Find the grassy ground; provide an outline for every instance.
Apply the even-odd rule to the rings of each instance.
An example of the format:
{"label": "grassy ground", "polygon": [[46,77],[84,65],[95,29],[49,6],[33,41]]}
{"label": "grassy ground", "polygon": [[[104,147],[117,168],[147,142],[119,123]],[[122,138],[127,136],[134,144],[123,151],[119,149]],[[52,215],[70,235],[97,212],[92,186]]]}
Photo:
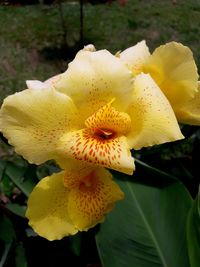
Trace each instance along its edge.
{"label": "grassy ground", "polygon": [[[193,0],[177,0],[175,5],[172,0],[164,0],[160,1],[154,0],[127,0],[125,7],[121,7],[117,1],[110,4],[93,6],[89,4],[84,5],[84,31],[85,43],[91,42],[95,44],[98,49],[106,48],[114,52],[118,51],[130,46],[145,38],[151,49],[161,44],[173,40],[179,41],[191,47],[199,66],[200,60],[199,46],[200,26],[200,2]],[[60,18],[59,9],[57,5],[47,6],[39,6],[12,7],[0,7],[0,102],[10,93],[21,90],[25,88],[25,80],[30,79],[38,79],[43,80],[55,74],[65,70],[67,66],[67,61],[65,52],[57,53],[63,41],[63,31]],[[63,4],[64,18],[68,33],[68,41],[71,46],[79,39],[79,6],[77,2],[72,2]]]}

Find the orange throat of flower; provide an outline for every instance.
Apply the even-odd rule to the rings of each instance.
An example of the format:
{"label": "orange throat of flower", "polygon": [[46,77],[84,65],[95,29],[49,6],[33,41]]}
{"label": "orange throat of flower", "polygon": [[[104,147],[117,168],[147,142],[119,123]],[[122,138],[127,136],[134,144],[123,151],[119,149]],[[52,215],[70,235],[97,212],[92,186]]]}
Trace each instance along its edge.
{"label": "orange throat of flower", "polygon": [[102,140],[106,140],[115,138],[117,134],[116,133],[116,132],[110,129],[99,128],[95,128],[93,131],[93,136]]}
{"label": "orange throat of flower", "polygon": [[96,187],[97,183],[97,179],[98,180],[96,176],[95,178],[95,173],[92,171],[91,173],[84,177],[85,178],[81,180],[79,184],[79,189],[84,192],[90,191],[94,191]]}

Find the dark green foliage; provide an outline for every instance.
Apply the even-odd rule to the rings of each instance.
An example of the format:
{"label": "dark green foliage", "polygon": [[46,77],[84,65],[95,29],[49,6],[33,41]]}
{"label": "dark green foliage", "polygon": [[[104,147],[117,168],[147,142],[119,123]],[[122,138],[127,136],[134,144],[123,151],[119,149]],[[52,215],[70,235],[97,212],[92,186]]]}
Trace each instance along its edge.
{"label": "dark green foliage", "polygon": [[[125,200],[119,203],[113,212],[109,214],[105,223],[100,226],[100,230],[97,234],[96,238],[99,251],[104,267],[127,267],[131,266],[150,267],[158,266],[169,267],[177,267],[175,266],[189,267],[189,262],[187,252],[187,246],[185,229],[186,225],[187,214],[192,202],[188,193],[181,184],[177,182],[173,182],[161,188],[153,187],[132,182],[131,179],[122,176],[122,179],[118,182],[125,193]],[[142,172],[140,172],[140,179],[143,180]]]}
{"label": "dark green foliage", "polygon": [[200,258],[200,191],[195,201],[189,212],[188,216],[187,229],[188,249],[190,261],[192,267],[197,267],[199,266]]}

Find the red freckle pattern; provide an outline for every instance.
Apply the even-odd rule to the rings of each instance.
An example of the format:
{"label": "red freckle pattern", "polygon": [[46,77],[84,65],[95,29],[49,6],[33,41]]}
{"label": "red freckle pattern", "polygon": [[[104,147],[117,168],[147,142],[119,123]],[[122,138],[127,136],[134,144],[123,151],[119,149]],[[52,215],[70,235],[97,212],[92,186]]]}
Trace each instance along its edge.
{"label": "red freckle pattern", "polygon": [[91,221],[96,221],[100,219],[105,213],[106,212],[107,204],[106,198],[109,198],[109,188],[99,181],[96,181],[96,186],[92,189],[94,190],[87,189],[89,190],[83,190],[79,189],[79,196],[77,196],[77,210],[81,211],[83,215],[83,217],[87,217]]}
{"label": "red freckle pattern", "polygon": [[125,137],[118,137],[111,139],[104,139],[99,137],[92,134],[90,130],[85,129],[73,132],[65,136],[62,143],[62,149],[66,156],[81,161],[85,161],[89,163],[106,167],[121,171],[123,167],[124,158],[128,158],[126,159],[129,160],[129,150],[127,146],[126,139]]}
{"label": "red freckle pattern", "polygon": [[85,123],[88,129],[110,129],[114,132],[115,132],[119,135],[123,135],[129,132],[131,125],[131,120],[128,114],[126,113],[117,111],[115,108],[111,107],[111,105],[113,101],[111,101],[111,102],[104,106],[86,120]]}
{"label": "red freckle pattern", "polygon": [[69,189],[73,189],[71,188],[79,186],[80,182],[82,182],[85,178],[86,177],[93,171],[94,167],[90,166],[87,164],[79,165],[77,164],[70,169],[65,172],[64,177],[64,186],[68,188]]}
{"label": "red freckle pattern", "polygon": [[89,184],[84,184],[84,179],[82,184],[80,182],[80,186],[75,188],[70,191],[68,207],[68,210],[72,220],[76,227],[80,229],[86,228],[86,229],[93,226],[104,219],[105,214],[110,211],[113,207],[115,202],[123,198],[123,194],[117,184],[112,181],[112,177],[110,173],[104,169],[97,169],[91,173],[86,179]]}

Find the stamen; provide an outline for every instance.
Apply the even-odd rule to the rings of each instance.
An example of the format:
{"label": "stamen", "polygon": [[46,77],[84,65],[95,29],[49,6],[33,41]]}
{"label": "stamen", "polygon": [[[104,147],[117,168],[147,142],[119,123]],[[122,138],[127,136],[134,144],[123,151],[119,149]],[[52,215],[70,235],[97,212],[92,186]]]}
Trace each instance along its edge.
{"label": "stamen", "polygon": [[116,136],[116,134],[113,130],[100,128],[95,128],[93,131],[94,136],[98,137],[102,139],[106,139],[104,140],[110,139]]}
{"label": "stamen", "polygon": [[90,174],[85,177],[84,178],[81,182],[80,181],[79,187],[81,191],[86,191],[90,190],[88,191],[94,190],[95,186],[96,186],[96,182],[93,170]]}

